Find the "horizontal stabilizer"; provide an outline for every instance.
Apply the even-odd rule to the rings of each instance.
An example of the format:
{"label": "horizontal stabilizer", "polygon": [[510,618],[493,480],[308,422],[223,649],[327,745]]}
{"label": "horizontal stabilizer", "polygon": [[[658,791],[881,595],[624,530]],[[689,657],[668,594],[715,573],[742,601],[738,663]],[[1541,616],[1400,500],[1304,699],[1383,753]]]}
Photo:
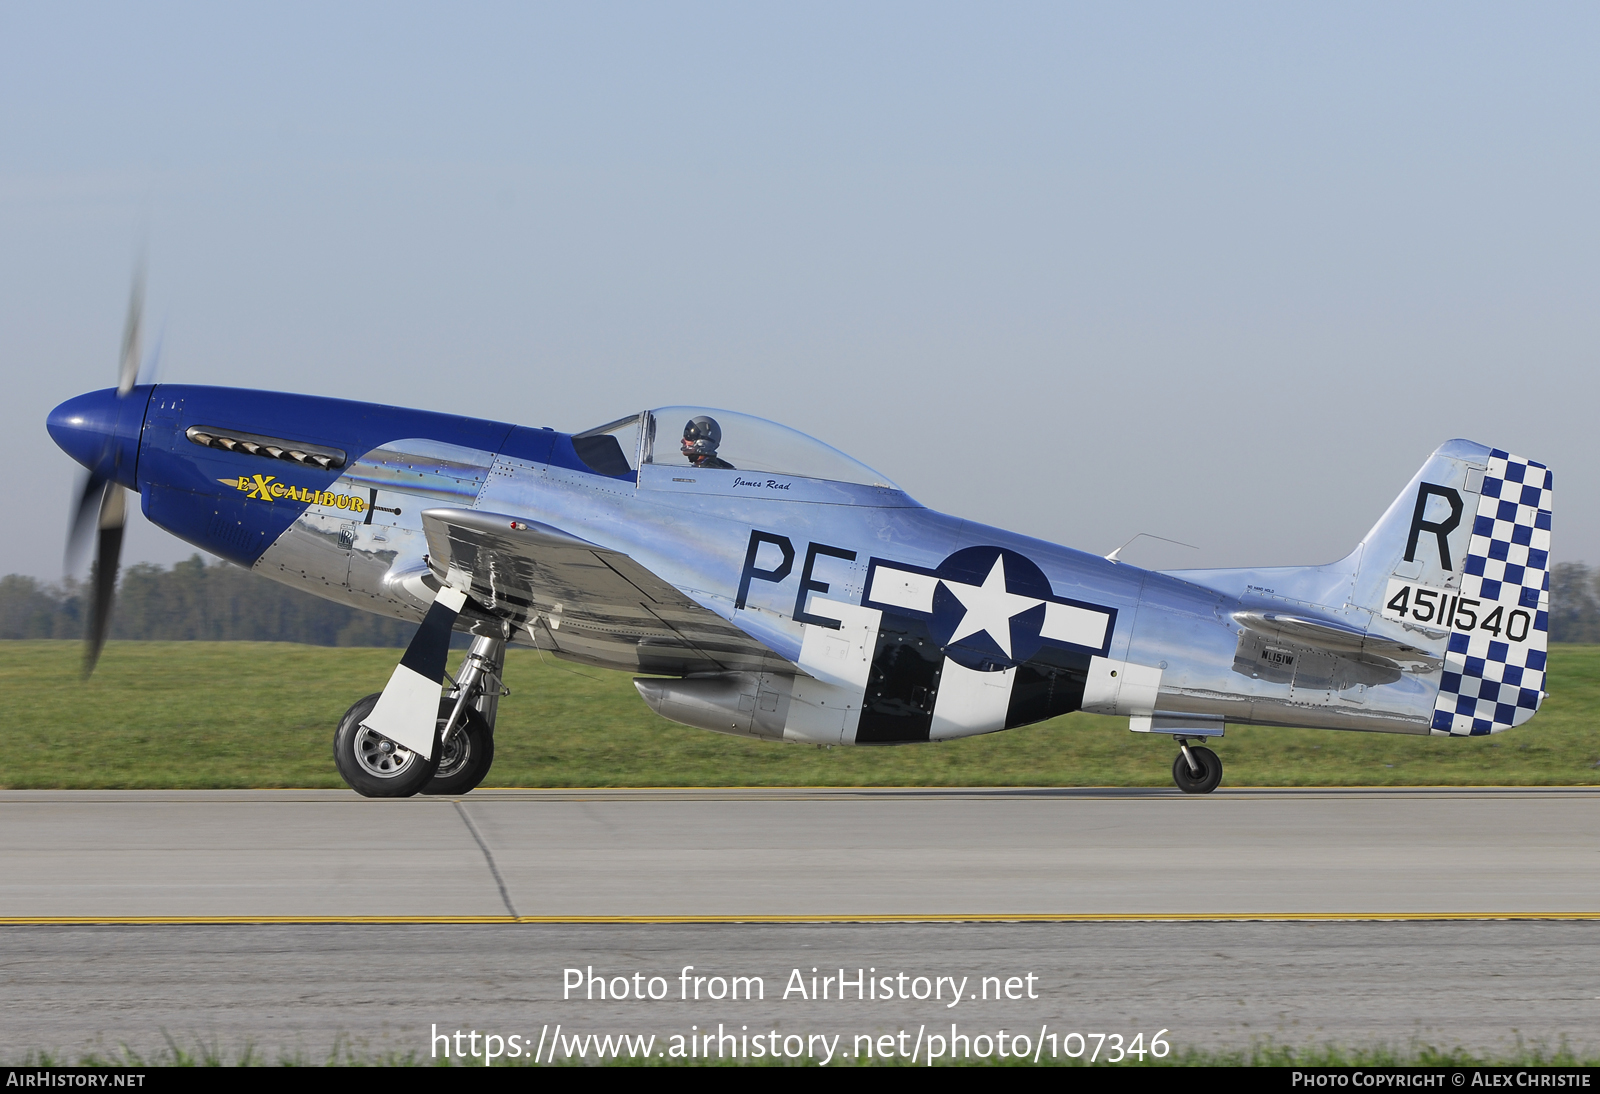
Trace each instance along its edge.
{"label": "horizontal stabilizer", "polygon": [[[1263,635],[1325,650],[1338,655],[1353,655],[1366,654],[1387,660],[1422,663],[1435,669],[1442,663],[1440,658],[1417,646],[1393,639],[1366,633],[1335,621],[1310,618],[1305,616],[1272,611],[1251,610],[1234,613],[1233,619],[1243,627]],[[1439,632],[1436,637],[1442,639],[1445,632]]]}

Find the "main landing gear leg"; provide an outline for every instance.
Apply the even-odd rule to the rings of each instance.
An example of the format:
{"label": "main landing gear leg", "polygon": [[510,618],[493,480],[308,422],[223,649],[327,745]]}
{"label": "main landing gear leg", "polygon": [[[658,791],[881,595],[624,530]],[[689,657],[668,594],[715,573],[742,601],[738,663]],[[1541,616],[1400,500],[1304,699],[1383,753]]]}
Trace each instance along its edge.
{"label": "main landing gear leg", "polygon": [[1181,752],[1173,764],[1173,777],[1178,788],[1186,793],[1203,794],[1212,792],[1220,783],[1222,776],[1222,765],[1220,759],[1214,751],[1202,746],[1190,746],[1186,737],[1175,736]]}
{"label": "main landing gear leg", "polygon": [[[478,637],[473,640],[453,690],[437,702],[436,741],[432,756],[427,758],[365,724],[377,709],[381,693],[366,696],[351,707],[341,720],[334,737],[335,762],[341,775],[352,788],[366,797],[404,797],[416,794],[463,794],[478,786],[493,764],[493,727],[499,699],[510,692],[501,683],[505,644],[503,639]],[[436,663],[424,666],[428,673],[413,673],[421,715],[424,720],[439,690],[432,680],[443,677],[452,613],[441,622],[439,634],[434,635]]]}
{"label": "main landing gear leg", "polygon": [[421,787],[422,794],[463,795],[478,786],[488,773],[494,758],[493,730],[500,698],[510,693],[501,682],[506,644],[502,638],[475,637],[464,660],[455,688],[441,700],[439,711],[440,750],[438,766],[432,778]]}

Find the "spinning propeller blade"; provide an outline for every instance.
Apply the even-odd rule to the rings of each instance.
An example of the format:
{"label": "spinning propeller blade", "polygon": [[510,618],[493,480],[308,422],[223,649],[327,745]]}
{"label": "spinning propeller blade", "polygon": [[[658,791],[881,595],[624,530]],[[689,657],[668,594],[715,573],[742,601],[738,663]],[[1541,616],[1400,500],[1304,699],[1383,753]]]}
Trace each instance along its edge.
{"label": "spinning propeller blade", "polygon": [[103,501],[107,480],[92,473],[85,473],[82,479],[83,484],[69,527],[64,567],[69,572],[75,570],[81,560],[83,547],[86,542],[88,530],[91,524],[97,524],[99,512]]}
{"label": "spinning propeller blade", "polygon": [[[103,475],[90,472],[86,478],[70,525],[67,552],[67,569],[72,570],[81,557],[92,515],[97,533],[91,580],[92,600],[86,624],[84,674],[86,678],[94,670],[108,631],[127,513],[125,488]],[[125,398],[133,389],[139,377],[141,331],[144,291],[144,275],[142,268],[135,274],[124,332],[116,388],[118,399]]]}
{"label": "spinning propeller blade", "polygon": [[89,675],[95,666],[104,643],[109,624],[126,518],[126,492],[121,486],[108,482],[100,509],[93,586],[94,595],[86,638],[84,676]]}
{"label": "spinning propeller blade", "polygon": [[136,273],[130,295],[129,308],[125,325],[118,377],[117,390],[119,396],[125,396],[134,387],[138,375],[140,360],[140,339],[144,292],[144,274],[142,267]]}

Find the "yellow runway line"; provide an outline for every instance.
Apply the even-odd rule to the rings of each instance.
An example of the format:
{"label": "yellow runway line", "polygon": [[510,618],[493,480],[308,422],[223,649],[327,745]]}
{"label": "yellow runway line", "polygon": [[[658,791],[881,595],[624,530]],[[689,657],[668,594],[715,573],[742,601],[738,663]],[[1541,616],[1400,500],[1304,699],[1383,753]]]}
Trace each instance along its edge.
{"label": "yellow runway line", "polygon": [[1053,923],[1407,922],[1471,922],[1521,920],[1552,921],[1600,921],[1600,912],[1501,911],[1497,912],[1440,912],[1138,913],[1041,913],[778,915],[684,915],[422,916],[74,916],[0,917],[0,926],[289,925],[509,925],[528,924],[561,925],[782,924]]}

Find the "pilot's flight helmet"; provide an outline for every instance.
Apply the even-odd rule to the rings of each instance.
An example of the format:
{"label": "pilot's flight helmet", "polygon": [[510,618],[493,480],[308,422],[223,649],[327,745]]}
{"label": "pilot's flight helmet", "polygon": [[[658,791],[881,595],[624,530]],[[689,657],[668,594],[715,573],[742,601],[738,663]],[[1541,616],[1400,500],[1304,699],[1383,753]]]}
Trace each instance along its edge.
{"label": "pilot's flight helmet", "polygon": [[716,420],[708,416],[700,415],[689,420],[684,429],[682,443],[682,452],[688,457],[716,457],[722,434],[720,427]]}

